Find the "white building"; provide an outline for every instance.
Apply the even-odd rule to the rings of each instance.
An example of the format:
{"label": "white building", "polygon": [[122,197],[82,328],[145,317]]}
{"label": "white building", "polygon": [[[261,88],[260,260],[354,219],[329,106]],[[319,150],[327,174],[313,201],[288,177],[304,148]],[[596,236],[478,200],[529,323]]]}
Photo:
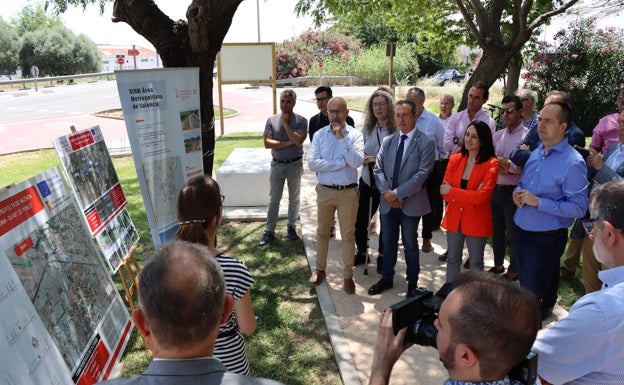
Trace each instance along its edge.
{"label": "white building", "polygon": [[[121,45],[111,45],[99,44],[97,47],[99,51],[102,65],[101,72],[111,72],[122,69],[126,70],[135,69],[143,69],[162,68],[162,61],[154,50],[139,46]],[[123,57],[124,63],[120,65],[117,61],[121,54]],[[136,56],[131,56],[134,49],[140,53]]]}

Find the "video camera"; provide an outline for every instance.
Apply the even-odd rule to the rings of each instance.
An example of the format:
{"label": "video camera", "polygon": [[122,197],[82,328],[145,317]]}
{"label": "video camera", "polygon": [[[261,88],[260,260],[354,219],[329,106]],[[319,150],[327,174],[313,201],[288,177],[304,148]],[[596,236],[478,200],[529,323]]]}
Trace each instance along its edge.
{"label": "video camera", "polygon": [[[429,346],[437,348],[437,330],[434,323],[438,317],[439,311],[444,300],[452,290],[452,283],[445,283],[438,291],[435,295],[430,291],[423,288],[417,288],[418,292],[416,296],[401,301],[391,306],[393,320],[393,331],[395,335],[401,330],[407,327],[404,343],[413,343],[422,346]],[[537,364],[538,358],[537,354],[530,352],[524,360],[512,368],[508,374],[509,378],[520,382],[527,385],[533,385],[537,378]]]}

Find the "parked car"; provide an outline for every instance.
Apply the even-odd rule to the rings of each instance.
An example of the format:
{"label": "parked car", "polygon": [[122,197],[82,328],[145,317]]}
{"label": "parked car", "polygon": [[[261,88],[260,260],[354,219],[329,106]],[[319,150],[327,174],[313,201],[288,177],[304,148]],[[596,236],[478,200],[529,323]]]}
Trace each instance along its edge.
{"label": "parked car", "polygon": [[444,86],[447,82],[452,81],[459,82],[465,79],[465,74],[460,73],[457,69],[445,69],[437,71],[433,76],[438,82],[439,86]]}

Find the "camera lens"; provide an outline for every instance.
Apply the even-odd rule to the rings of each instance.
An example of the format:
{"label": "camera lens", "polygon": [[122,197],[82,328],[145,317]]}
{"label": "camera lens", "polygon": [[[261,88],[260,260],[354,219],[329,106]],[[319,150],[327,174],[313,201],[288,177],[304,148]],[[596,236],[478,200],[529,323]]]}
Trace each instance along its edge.
{"label": "camera lens", "polygon": [[413,325],[413,339],[411,342],[422,346],[426,346],[437,347],[437,330],[434,324],[436,317],[429,317],[423,319],[417,320]]}

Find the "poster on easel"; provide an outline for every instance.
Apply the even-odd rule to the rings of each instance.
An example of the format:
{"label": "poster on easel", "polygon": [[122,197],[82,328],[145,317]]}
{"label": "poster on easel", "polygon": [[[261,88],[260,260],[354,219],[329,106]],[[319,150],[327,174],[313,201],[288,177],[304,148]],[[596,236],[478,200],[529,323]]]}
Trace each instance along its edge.
{"label": "poster on easel", "polygon": [[199,68],[165,68],[163,69],[115,71],[118,90],[125,122],[153,241],[156,248],[173,239],[178,226],[177,222],[176,203],[178,193],[186,181],[192,177],[203,174],[200,109]]}
{"label": "poster on easel", "polygon": [[126,209],[127,201],[99,126],[89,128],[54,139],[54,146],[75,197],[92,236],[97,242],[111,271],[115,273],[128,255],[134,244],[138,243],[139,235]]}
{"label": "poster on easel", "polygon": [[103,263],[59,168],[55,167],[23,182],[0,191],[0,322],[4,338],[0,338],[0,382],[8,384],[90,385],[108,378],[114,366],[119,360],[128,341],[132,327],[129,313]]}

